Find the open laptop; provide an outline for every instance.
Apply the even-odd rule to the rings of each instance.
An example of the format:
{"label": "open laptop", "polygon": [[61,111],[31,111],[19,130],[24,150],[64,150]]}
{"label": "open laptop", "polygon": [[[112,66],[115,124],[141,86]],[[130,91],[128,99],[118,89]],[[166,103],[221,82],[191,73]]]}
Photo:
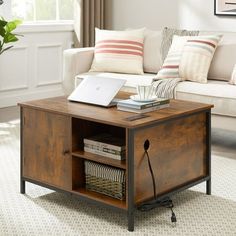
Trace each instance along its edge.
{"label": "open laptop", "polygon": [[116,105],[117,101],[113,101],[113,99],[124,84],[127,81],[123,79],[118,79],[102,77],[88,77],[82,80],[82,81],[77,87],[71,94],[68,98],[69,101],[81,102],[86,103],[98,105],[108,107]]}

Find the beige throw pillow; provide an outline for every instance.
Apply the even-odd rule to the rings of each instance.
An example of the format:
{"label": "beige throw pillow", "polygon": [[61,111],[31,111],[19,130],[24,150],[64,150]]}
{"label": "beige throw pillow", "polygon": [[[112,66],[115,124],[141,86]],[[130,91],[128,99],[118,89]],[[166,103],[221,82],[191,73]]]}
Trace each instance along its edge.
{"label": "beige throw pillow", "polygon": [[[156,74],[160,69],[162,64],[161,56],[159,52],[160,51],[161,43],[161,32],[148,29],[145,29],[144,32],[144,41],[143,60],[143,70],[145,71],[143,72]],[[131,28],[130,28],[125,29],[128,30],[135,30]]]}
{"label": "beige throw pillow", "polygon": [[144,29],[125,31],[119,31],[101,30],[97,28],[95,30],[96,40],[94,57],[92,65],[90,71],[114,72],[123,73],[139,74],[143,74],[143,51],[144,33]]}
{"label": "beige throw pillow", "polygon": [[150,73],[154,73],[156,74],[160,69],[162,64],[161,63],[161,59],[159,51],[161,46],[161,34],[159,31],[155,31],[146,29],[144,33],[144,62],[143,69],[144,67],[144,72]]}
{"label": "beige throw pillow", "polygon": [[161,60],[162,65],[164,61],[165,60],[169,50],[171,46],[174,35],[183,36],[197,36],[199,33],[199,31],[193,31],[182,29],[177,29],[165,27],[162,31],[161,36],[162,36],[161,41],[161,45],[160,50],[161,58],[162,62]]}
{"label": "beige throw pillow", "polygon": [[216,48],[222,36],[220,35],[206,35],[202,36],[174,36],[172,44],[168,54],[164,62],[161,70],[157,73],[157,78],[181,78],[184,80],[188,80],[201,83],[207,83],[207,77],[210,65]]}
{"label": "beige throw pillow", "polygon": [[167,56],[161,68],[157,74],[157,78],[180,78],[179,71],[179,67],[184,46],[186,42],[186,37],[173,36],[173,41],[170,48]]}

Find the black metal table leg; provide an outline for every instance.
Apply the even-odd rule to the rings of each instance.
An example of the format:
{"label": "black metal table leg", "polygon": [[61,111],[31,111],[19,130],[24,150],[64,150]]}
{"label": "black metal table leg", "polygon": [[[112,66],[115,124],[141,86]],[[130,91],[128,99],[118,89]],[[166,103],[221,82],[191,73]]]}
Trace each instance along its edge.
{"label": "black metal table leg", "polygon": [[20,182],[20,192],[21,194],[25,194],[25,181],[21,179]]}
{"label": "black metal table leg", "polygon": [[207,123],[206,132],[207,144],[206,148],[207,154],[207,173],[209,177],[209,178],[206,183],[206,193],[207,195],[211,195],[211,111],[208,111],[206,114]]}
{"label": "black metal table leg", "polygon": [[134,231],[134,212],[132,211],[130,212],[128,212],[128,231],[130,231],[130,232]]}
{"label": "black metal table leg", "polygon": [[206,191],[207,195],[211,195],[211,179],[210,179],[206,181]]}
{"label": "black metal table leg", "polygon": [[128,190],[128,231],[134,231],[134,132],[133,130],[129,130],[128,135],[128,180],[127,184]]}
{"label": "black metal table leg", "polygon": [[20,192],[21,194],[25,194],[25,180],[22,179],[23,167],[23,127],[24,123],[23,110],[21,106],[20,111]]}

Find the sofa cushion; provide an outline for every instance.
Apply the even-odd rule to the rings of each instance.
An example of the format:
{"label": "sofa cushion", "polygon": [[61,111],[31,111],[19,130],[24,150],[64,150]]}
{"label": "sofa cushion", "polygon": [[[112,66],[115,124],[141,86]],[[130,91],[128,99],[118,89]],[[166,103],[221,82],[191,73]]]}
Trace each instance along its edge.
{"label": "sofa cushion", "polygon": [[[144,45],[143,64],[143,68],[144,72],[148,73],[152,73],[154,74],[158,72],[160,70],[162,63],[160,52],[161,44],[161,31],[156,31],[148,29],[145,29],[144,32]],[[130,28],[125,29],[128,30],[135,30],[131,28]]]}
{"label": "sofa cushion", "polygon": [[[222,115],[236,117],[236,86],[230,85],[227,81],[209,80],[207,84],[203,84],[189,81],[180,82],[177,86],[175,90],[175,95],[177,99],[187,100],[192,101],[206,103],[210,104],[214,104],[214,108],[212,110],[212,114]],[[153,74],[147,73],[140,75],[125,74],[111,73],[94,72],[90,72],[77,75],[75,81],[75,87],[85,78],[92,76],[98,76],[112,78],[119,78],[128,80],[127,81],[121,90],[123,91],[135,93],[136,91],[136,86],[139,84],[146,84],[148,85],[152,83],[154,78]]]}
{"label": "sofa cushion", "polygon": [[213,56],[220,40],[222,36],[220,35],[207,35],[203,36],[198,36],[188,37],[187,40],[186,44],[184,46],[183,53],[181,59],[179,70],[180,77],[183,77],[184,79],[201,83],[207,83],[207,81],[208,73]]}
{"label": "sofa cushion", "polygon": [[186,42],[186,38],[177,36],[175,36],[174,35],[172,44],[170,48],[167,56],[164,62],[160,71],[159,72],[158,71],[157,78],[176,78],[180,77],[179,74],[179,67],[183,50],[184,46]]}
{"label": "sofa cushion", "polygon": [[160,52],[161,60],[161,64],[163,64],[164,60],[165,60],[172,43],[173,37],[174,35],[183,36],[197,36],[199,33],[199,31],[194,31],[184,30],[165,27],[162,31],[161,36],[161,43]]}
{"label": "sofa cushion", "polygon": [[232,32],[215,32],[205,31],[201,31],[200,30],[199,35],[203,35],[216,34],[223,35],[220,41],[216,50],[213,58],[211,64],[208,75],[208,79],[219,80],[229,81],[233,70],[233,68],[236,63],[236,33]]}
{"label": "sofa cushion", "polygon": [[91,71],[113,72],[126,73],[139,74],[143,74],[143,49],[144,33],[144,29],[125,31],[101,30],[96,27],[96,40],[94,57],[90,72]]}
{"label": "sofa cushion", "polygon": [[202,83],[207,83],[207,77],[210,64],[219,41],[221,39],[221,35],[215,35],[193,36],[177,36],[175,35],[170,49],[161,69],[157,74],[157,78],[169,78],[173,77],[178,78],[180,77],[184,80],[188,80],[197,82]]}
{"label": "sofa cushion", "polygon": [[229,82],[229,84],[236,85],[236,64],[235,64],[231,77],[231,78]]}
{"label": "sofa cushion", "polygon": [[144,72],[151,73],[157,73],[159,70],[162,64],[161,63],[160,51],[161,39],[161,32],[159,31],[154,31],[146,29],[144,33],[144,64],[143,66]]}
{"label": "sofa cushion", "polygon": [[136,86],[139,85],[149,85],[152,83],[155,76],[153,74],[147,73],[142,74],[144,75],[126,74],[115,73],[101,72],[87,72],[89,73],[85,73],[77,75],[75,79],[75,88],[82,80],[82,79],[86,78],[90,76],[94,76],[110,78],[122,79],[126,79],[126,82],[122,89],[122,91],[131,92],[136,92]]}
{"label": "sofa cushion", "polygon": [[214,108],[212,109],[212,113],[214,114],[230,116],[236,117],[236,86],[232,86],[225,81],[209,80],[207,84],[202,84],[188,81],[184,81],[178,84],[175,90],[176,98],[179,99],[192,101],[206,103],[210,104],[214,104]]}

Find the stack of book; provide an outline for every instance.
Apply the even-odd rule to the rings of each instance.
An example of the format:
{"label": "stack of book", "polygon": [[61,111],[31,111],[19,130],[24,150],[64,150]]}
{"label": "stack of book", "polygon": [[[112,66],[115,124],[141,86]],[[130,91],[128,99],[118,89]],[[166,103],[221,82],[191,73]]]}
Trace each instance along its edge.
{"label": "stack of book", "polygon": [[144,113],[158,110],[164,108],[169,107],[170,101],[169,99],[163,98],[159,98],[155,100],[148,102],[140,102],[134,101],[131,99],[122,100],[118,102],[117,107],[118,110],[126,111],[130,112],[139,113]]}
{"label": "stack of book", "polygon": [[84,138],[84,151],[100,155],[114,159],[119,160],[124,160],[125,158],[125,153],[126,149],[125,148],[125,140],[119,138],[107,133],[103,133],[88,138]]}

